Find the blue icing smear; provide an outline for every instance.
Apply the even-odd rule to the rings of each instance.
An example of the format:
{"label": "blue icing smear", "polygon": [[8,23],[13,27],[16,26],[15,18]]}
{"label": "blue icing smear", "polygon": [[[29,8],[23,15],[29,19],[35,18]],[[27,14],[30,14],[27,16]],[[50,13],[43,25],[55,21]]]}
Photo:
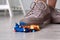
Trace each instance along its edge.
{"label": "blue icing smear", "polygon": [[20,26],[16,23],[14,28],[16,32],[23,32],[24,30],[24,28],[20,27],[18,27]]}
{"label": "blue icing smear", "polygon": [[14,29],[20,28],[19,27],[19,26],[16,22]]}
{"label": "blue icing smear", "polygon": [[16,22],[15,27],[15,28],[19,28],[19,26]]}
{"label": "blue icing smear", "polygon": [[26,23],[24,22],[20,22],[20,26],[26,25]]}
{"label": "blue icing smear", "polygon": [[14,30],[16,30],[16,32],[24,32],[24,29],[22,28],[18,28]]}
{"label": "blue icing smear", "polygon": [[[20,25],[17,23],[15,25],[14,30],[17,32],[36,32],[34,29],[32,30],[28,28],[23,28],[22,25],[23,26],[27,24],[24,22],[20,22]],[[22,26],[20,28],[19,26],[20,26]]]}

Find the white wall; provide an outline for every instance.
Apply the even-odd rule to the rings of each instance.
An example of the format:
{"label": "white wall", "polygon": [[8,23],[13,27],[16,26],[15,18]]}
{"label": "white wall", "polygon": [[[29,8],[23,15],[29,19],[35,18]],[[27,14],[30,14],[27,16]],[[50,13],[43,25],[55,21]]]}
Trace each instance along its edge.
{"label": "white wall", "polygon": [[57,0],[56,8],[60,9],[60,0]]}
{"label": "white wall", "polygon": [[[25,10],[29,10],[30,8],[30,4],[35,0],[21,0],[24,6]],[[20,0],[9,0],[9,1],[12,7],[13,6],[20,6],[19,1]],[[5,0],[0,0],[0,4],[5,4],[6,3]]]}
{"label": "white wall", "polygon": [[[23,4],[25,10],[29,10],[30,8],[31,3],[35,0],[21,0]],[[20,0],[9,0],[12,7],[13,6],[20,6],[19,1]]]}
{"label": "white wall", "polygon": [[22,2],[24,6],[25,10],[29,10],[31,5],[31,3],[35,0],[22,0]]}

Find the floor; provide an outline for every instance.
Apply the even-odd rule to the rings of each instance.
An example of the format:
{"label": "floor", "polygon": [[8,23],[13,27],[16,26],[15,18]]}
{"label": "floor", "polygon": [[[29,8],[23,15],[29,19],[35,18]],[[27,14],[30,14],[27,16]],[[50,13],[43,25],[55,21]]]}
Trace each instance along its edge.
{"label": "floor", "polygon": [[48,25],[44,28],[37,32],[31,33],[26,33],[16,32],[15,33],[13,29],[16,22],[19,23],[20,19],[24,18],[23,17],[22,14],[17,15],[13,16],[13,18],[9,18],[9,16],[3,15],[5,16],[0,16],[0,40],[60,40],[60,24],[52,24]]}

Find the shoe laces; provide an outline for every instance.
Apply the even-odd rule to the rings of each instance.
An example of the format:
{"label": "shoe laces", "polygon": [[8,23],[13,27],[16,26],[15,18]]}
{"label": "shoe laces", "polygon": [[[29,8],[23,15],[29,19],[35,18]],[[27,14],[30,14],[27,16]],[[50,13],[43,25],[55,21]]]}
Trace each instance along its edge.
{"label": "shoe laces", "polygon": [[[28,16],[30,15],[34,13],[33,12],[35,6],[38,2],[38,1],[36,2],[32,2],[30,8],[32,9],[25,15]],[[47,6],[46,5],[43,1],[39,1],[40,2],[41,2],[45,5],[44,9],[42,9],[40,6],[39,10],[45,10],[46,10]],[[37,7],[37,6],[36,5],[36,7]],[[31,13],[30,14],[30,12],[31,12]]]}
{"label": "shoe laces", "polygon": [[24,16],[28,16],[32,14],[34,14],[29,12],[33,12],[33,10],[36,4],[36,2],[32,2],[30,8],[32,10],[28,11],[28,13]]}

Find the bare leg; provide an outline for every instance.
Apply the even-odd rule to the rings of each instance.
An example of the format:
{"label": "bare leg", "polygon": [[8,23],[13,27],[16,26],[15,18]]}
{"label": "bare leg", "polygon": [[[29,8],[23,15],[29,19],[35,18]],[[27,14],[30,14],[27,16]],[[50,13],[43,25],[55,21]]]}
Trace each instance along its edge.
{"label": "bare leg", "polygon": [[56,2],[58,0],[48,0],[48,5],[51,7],[55,8]]}
{"label": "bare leg", "polygon": [[[56,2],[58,0],[48,0],[48,5],[54,8],[55,8]],[[47,0],[41,0],[40,1],[44,1],[46,3]],[[39,0],[35,0],[35,2],[39,1]]]}

